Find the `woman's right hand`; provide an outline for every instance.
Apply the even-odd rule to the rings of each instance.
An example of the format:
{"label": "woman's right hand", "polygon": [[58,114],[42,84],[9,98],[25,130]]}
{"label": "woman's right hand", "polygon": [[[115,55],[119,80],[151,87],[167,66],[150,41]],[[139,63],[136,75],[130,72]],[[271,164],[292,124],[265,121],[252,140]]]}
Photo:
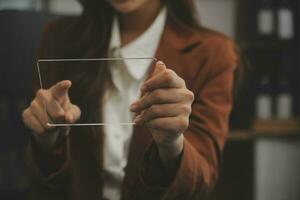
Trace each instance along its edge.
{"label": "woman's right hand", "polygon": [[[34,99],[31,103],[29,107],[23,112],[23,119],[24,123],[28,128],[32,130],[35,138],[40,147],[47,151],[51,149],[55,144],[58,138],[59,134],[68,134],[69,130],[69,127],[58,128],[52,127],[48,125],[49,122],[58,123],[74,123],[80,118],[81,112],[79,107],[71,103],[68,93],[69,89],[71,86],[71,81],[66,80],[59,82],[47,90],[39,89]],[[45,112],[45,105],[47,109],[47,112]]]}

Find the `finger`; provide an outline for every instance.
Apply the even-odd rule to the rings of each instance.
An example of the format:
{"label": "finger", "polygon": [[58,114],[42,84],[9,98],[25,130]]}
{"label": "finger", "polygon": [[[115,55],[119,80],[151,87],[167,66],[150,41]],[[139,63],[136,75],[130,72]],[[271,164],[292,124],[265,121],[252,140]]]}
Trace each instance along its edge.
{"label": "finger", "polygon": [[[161,71],[166,70],[166,65],[161,61],[159,61],[155,63],[155,67],[153,72],[152,73],[149,79],[154,76]],[[141,88],[141,96],[144,96],[146,93],[146,91],[144,87],[146,86],[142,85]]]}
{"label": "finger", "polygon": [[[156,62],[154,70],[151,75],[150,78],[145,81],[146,82],[154,76],[158,74],[159,72],[167,70],[166,69],[166,65],[161,61],[157,61],[159,62]],[[146,94],[145,93],[147,89],[146,87],[148,87],[144,84],[141,86],[141,90],[142,94]]]}
{"label": "finger", "polygon": [[61,121],[64,117],[65,112],[64,110],[57,100],[53,98],[53,97],[49,92],[48,90],[39,90],[36,98],[40,105],[43,105],[43,110],[47,111],[46,112],[53,121]]}
{"label": "finger", "polygon": [[137,123],[141,123],[146,122],[153,119],[159,118],[174,117],[182,115],[185,116],[189,116],[191,112],[191,106],[179,104],[163,104],[161,105],[154,105],[147,109],[146,112],[139,117],[139,121],[135,122]]}
{"label": "finger", "polygon": [[30,109],[26,109],[23,113],[23,120],[26,127],[27,127],[36,133],[41,134],[45,132],[45,130],[38,120],[33,114]]}
{"label": "finger", "polygon": [[173,88],[169,89],[157,89],[151,92],[144,96],[138,101],[132,104],[130,108],[131,112],[138,112],[151,106],[155,104],[170,104],[188,100],[191,98],[192,99],[190,92],[191,94],[191,92],[185,89],[180,89]]}
{"label": "finger", "polygon": [[145,93],[145,92],[149,92],[159,88],[178,88],[185,87],[185,81],[177,75],[174,71],[169,69],[166,69],[161,71],[143,83],[142,88],[141,86],[141,91]]}
{"label": "finger", "polygon": [[166,132],[171,133],[182,133],[188,128],[189,122],[188,118],[181,116],[183,117],[174,117],[158,118],[150,120],[146,123],[147,127],[154,130]]}
{"label": "finger", "polygon": [[68,123],[73,123],[75,122],[80,118],[81,114],[80,108],[77,106],[72,104],[65,112],[65,121]]}
{"label": "finger", "polygon": [[139,124],[141,120],[143,115],[145,114],[146,110],[144,110],[138,113],[137,114],[134,119],[133,122],[134,123],[138,124],[138,122]]}
{"label": "finger", "polygon": [[162,61],[158,61],[155,66],[155,68],[151,76],[153,76],[157,74],[161,71],[162,71],[166,70],[166,66]]}
{"label": "finger", "polygon": [[39,103],[39,102],[35,100],[31,102],[30,109],[31,112],[43,127],[46,130],[52,130],[55,128],[53,127],[48,126],[49,120],[47,113],[45,111],[44,106]]}
{"label": "finger", "polygon": [[65,80],[60,82],[59,82],[50,88],[51,93],[54,98],[60,103],[65,102],[63,101],[68,100],[68,92],[72,84],[71,81],[67,80]]}

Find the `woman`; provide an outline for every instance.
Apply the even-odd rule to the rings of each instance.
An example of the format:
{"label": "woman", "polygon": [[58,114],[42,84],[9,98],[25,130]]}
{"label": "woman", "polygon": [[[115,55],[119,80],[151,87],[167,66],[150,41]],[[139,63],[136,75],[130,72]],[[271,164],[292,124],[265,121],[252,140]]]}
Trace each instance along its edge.
{"label": "woman", "polygon": [[[139,72],[132,70],[128,62],[125,68],[118,68],[116,63],[95,71],[87,69],[85,75],[78,79],[80,86],[69,92],[72,82],[68,80],[62,81],[45,90],[38,90],[34,83],[36,95],[31,104],[23,113],[23,119],[27,127],[32,130],[32,138],[28,151],[28,162],[32,183],[32,199],[122,199],[127,200],[146,199],[198,199],[206,195],[212,188],[216,181],[225,139],[228,132],[228,119],[232,104],[232,93],[234,74],[237,59],[232,42],[224,36],[199,26],[196,19],[192,0],[80,0],[85,10],[81,16],[67,18],[50,23],[45,32],[41,45],[39,58],[79,58],[119,56],[126,57],[156,57],[159,61],[152,69],[149,63],[142,63]],[[81,118],[93,119],[97,118],[109,123],[111,118],[125,120],[117,113],[124,113],[129,117],[131,112],[135,113],[134,122],[138,125],[126,128],[118,127],[89,127],[53,129],[47,126],[47,117],[56,122],[74,123]],[[141,86],[141,91],[122,89],[122,82],[126,89],[131,84]],[[123,103],[135,98],[139,100],[130,105]],[[48,109],[45,117],[43,110],[44,102]],[[114,70],[119,70],[121,76],[115,75]]]}

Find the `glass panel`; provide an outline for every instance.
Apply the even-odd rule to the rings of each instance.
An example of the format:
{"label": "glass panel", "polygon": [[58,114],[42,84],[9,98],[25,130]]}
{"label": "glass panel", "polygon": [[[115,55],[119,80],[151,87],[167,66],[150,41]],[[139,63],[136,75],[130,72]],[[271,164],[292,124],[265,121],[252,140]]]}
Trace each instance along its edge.
{"label": "glass panel", "polygon": [[[149,66],[145,71],[152,69],[156,62],[156,58],[97,58],[93,59],[48,59],[38,60],[37,65],[38,76],[41,89],[49,89],[59,85],[60,82],[68,80],[72,82],[68,92],[59,93],[55,92],[51,93],[53,97],[55,104],[63,107],[68,97],[72,103],[78,106],[81,111],[81,116],[79,120],[74,123],[67,123],[65,119],[51,119],[51,103],[44,102],[45,114],[47,117],[49,126],[93,126],[116,125],[134,125],[133,120],[133,116],[129,116],[130,114],[120,112],[119,116],[116,116],[112,119],[103,118],[100,113],[104,113],[101,110],[103,104],[103,100],[106,102],[110,101],[110,109],[117,111],[120,106],[128,106],[128,111],[130,105],[138,99],[130,99],[130,92],[139,93],[141,84],[137,84],[133,80],[134,76],[132,71],[141,71],[140,66]],[[145,79],[147,73],[141,77]],[[115,97],[111,100],[106,98]],[[68,108],[62,108],[65,110]]]}

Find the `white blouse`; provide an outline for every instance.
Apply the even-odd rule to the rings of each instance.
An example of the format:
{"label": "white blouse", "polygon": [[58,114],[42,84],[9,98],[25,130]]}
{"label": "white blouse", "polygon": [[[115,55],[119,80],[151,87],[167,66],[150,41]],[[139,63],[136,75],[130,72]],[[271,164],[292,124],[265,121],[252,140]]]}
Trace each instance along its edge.
{"label": "white blouse", "polygon": [[[114,84],[108,87],[104,95],[103,108],[103,123],[116,124],[124,122],[132,122],[134,116],[129,109],[130,105],[140,97],[140,87],[145,79],[152,60],[126,60],[124,61],[114,61],[110,63],[110,69],[112,77],[112,83]],[[104,172],[103,197],[110,200],[120,200],[122,183],[125,174],[124,169],[127,165],[128,153],[133,130],[133,126],[110,125],[104,127],[104,157],[103,168]],[[162,33],[164,29],[167,13],[166,7],[165,9],[164,7],[154,21],[145,32],[133,41],[125,46],[121,47],[119,26],[117,18],[114,19],[112,29],[112,34],[109,47],[110,53],[112,57],[120,57],[124,58],[137,57],[154,57],[158,47]]]}

